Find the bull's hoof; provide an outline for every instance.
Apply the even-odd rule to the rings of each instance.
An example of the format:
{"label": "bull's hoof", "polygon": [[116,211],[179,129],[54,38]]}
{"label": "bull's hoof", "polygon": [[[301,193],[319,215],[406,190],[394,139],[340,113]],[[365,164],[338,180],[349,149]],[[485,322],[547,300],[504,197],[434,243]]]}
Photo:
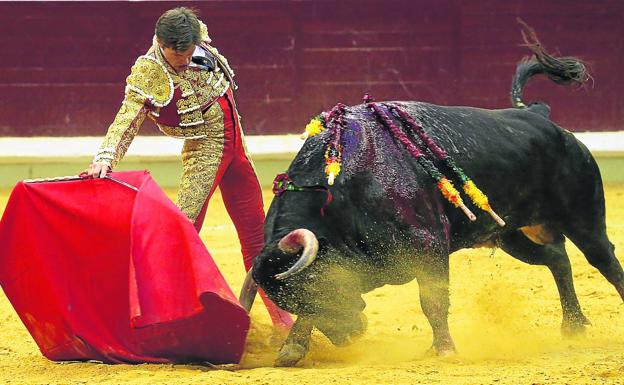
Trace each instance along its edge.
{"label": "bull's hoof", "polygon": [[591,323],[584,315],[580,315],[570,319],[564,319],[561,328],[562,336],[566,338],[573,338],[584,337],[586,330],[586,326],[591,325]]}
{"label": "bull's hoof", "polygon": [[307,352],[307,350],[304,346],[297,344],[287,344],[289,345],[284,345],[281,349],[275,362],[275,366],[284,367],[289,367],[293,366],[303,358]]}
{"label": "bull's hoof", "polygon": [[428,357],[452,357],[456,356],[457,352],[454,345],[452,341],[446,341],[446,342],[434,344],[426,351],[425,356]]}
{"label": "bull's hoof", "polygon": [[457,353],[455,349],[454,348],[448,349],[437,349],[432,346],[425,352],[424,356],[427,357],[454,357]]}

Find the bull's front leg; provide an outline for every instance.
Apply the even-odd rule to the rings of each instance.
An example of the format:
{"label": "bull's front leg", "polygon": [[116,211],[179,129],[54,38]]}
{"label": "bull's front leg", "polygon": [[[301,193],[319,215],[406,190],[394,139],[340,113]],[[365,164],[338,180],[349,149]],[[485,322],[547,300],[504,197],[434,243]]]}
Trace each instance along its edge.
{"label": "bull's front leg", "polygon": [[454,343],[451,337],[448,325],[449,293],[449,271],[448,256],[427,260],[423,265],[417,274],[417,278],[419,286],[421,307],[432,328],[433,334],[433,341],[431,349],[432,353],[439,355],[447,355],[455,353],[455,348]]}
{"label": "bull's front leg", "polygon": [[277,366],[293,366],[305,356],[308,352],[313,324],[309,317],[299,316],[294,323],[288,336],[278,354],[275,364]]}

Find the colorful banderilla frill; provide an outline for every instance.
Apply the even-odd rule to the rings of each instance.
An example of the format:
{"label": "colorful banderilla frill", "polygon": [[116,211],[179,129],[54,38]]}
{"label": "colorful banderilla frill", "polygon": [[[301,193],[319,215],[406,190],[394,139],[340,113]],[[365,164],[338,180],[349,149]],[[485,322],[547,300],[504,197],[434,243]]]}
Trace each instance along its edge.
{"label": "colorful banderilla frill", "polygon": [[[460,208],[471,221],[476,220],[476,216],[464,203],[462,197],[449,178],[444,175],[427,156],[393,121],[367,93],[364,97],[364,101],[375,115],[397,140],[401,142],[423,168],[436,182],[436,186],[444,197],[455,207]],[[454,173],[463,185],[463,190],[477,207],[485,211],[501,226],[505,226],[505,222],[496,214],[490,205],[487,197],[443,149],[438,146],[411,117],[404,111],[395,106],[385,106],[403,126],[408,127],[419,139],[424,150],[428,150],[439,160]],[[336,177],[341,171],[341,141],[342,131],[345,127],[344,117],[346,110],[346,105],[339,103],[328,113],[322,113],[313,118],[306,126],[302,138],[312,137],[326,130],[330,130],[329,141],[325,154],[325,171],[329,185],[333,185]]]}
{"label": "colorful banderilla frill", "polygon": [[330,140],[325,153],[325,172],[330,186],[334,184],[335,177],[341,172],[341,159],[342,153],[341,143],[342,131],[345,126],[344,116],[346,111],[346,105],[339,103],[328,113],[326,118],[327,126],[330,131]]}
{"label": "colorful banderilla frill", "polygon": [[306,125],[305,130],[301,137],[303,139],[317,135],[327,129],[330,129],[330,140],[324,155],[325,161],[325,171],[329,185],[333,185],[336,177],[341,171],[341,135],[345,125],[344,116],[346,109],[346,105],[339,103],[329,112],[324,112],[316,116]]}
{"label": "colorful banderilla frill", "polygon": [[456,207],[460,208],[471,221],[476,220],[476,216],[465,205],[459,193],[455,188],[450,180],[444,176],[416,145],[414,145],[407,135],[403,131],[397,127],[387,114],[375,102],[369,102],[367,105],[387,129],[391,132],[393,136],[405,146],[407,150],[436,182],[438,188],[444,197],[452,204]]}
{"label": "colorful banderilla frill", "polygon": [[302,139],[305,139],[309,137],[312,137],[322,132],[326,129],[325,118],[324,114],[319,114],[312,119],[306,126],[304,131],[301,136]]}
{"label": "colorful banderilla frill", "polygon": [[424,131],[422,127],[414,121],[412,117],[404,111],[395,106],[388,106],[390,110],[401,123],[411,129],[431,152],[438,159],[444,163],[447,167],[453,171],[457,178],[461,181],[464,192],[468,195],[476,206],[489,214],[496,222],[500,227],[505,226],[505,222],[496,213],[490,205],[487,197],[443,149],[438,146]]}

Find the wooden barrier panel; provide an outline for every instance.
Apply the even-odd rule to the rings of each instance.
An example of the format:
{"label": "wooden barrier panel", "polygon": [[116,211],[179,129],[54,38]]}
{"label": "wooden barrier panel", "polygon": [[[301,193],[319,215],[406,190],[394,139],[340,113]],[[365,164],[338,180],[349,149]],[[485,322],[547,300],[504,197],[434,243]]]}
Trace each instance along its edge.
{"label": "wooden barrier panel", "polygon": [[[440,104],[508,108],[510,82],[517,62],[529,53],[522,43],[516,18],[520,17],[535,28],[547,49],[561,54],[582,57],[590,66],[594,81],[585,89],[576,90],[557,86],[546,80],[533,80],[526,89],[525,100],[542,100],[551,104],[554,121],[573,131],[623,130],[624,106],[619,94],[624,87],[624,76],[619,68],[624,60],[623,34],[624,2],[617,0],[550,2],[530,0],[464,2],[457,0],[343,0],[339,1],[206,1],[193,4],[207,24],[214,44],[226,55],[234,68],[240,88],[236,95],[245,130],[250,134],[299,133],[311,117],[337,103],[356,104],[367,91],[379,100],[413,99]],[[176,2],[1,2],[0,10],[0,136],[40,136],[103,135],[119,107],[123,94],[125,78],[136,57],[144,53],[151,43],[155,21],[165,10],[180,5]],[[141,131],[150,135],[159,133],[150,121]]]}

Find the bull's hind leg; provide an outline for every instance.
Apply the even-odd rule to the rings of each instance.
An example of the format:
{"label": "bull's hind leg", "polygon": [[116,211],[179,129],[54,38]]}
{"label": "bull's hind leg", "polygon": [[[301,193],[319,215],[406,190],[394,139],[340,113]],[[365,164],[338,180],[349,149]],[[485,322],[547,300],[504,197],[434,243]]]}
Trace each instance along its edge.
{"label": "bull's hind leg", "polygon": [[602,275],[614,286],[624,302],[624,272],[620,263],[617,259],[614,252],[614,245],[609,241],[606,231],[605,208],[604,193],[597,166],[589,154],[585,154],[588,166],[580,171],[575,171],[575,182],[578,186],[575,190],[575,194],[571,196],[563,191],[557,195],[568,199],[559,199],[560,210],[566,218],[562,223],[562,231],[583,253],[590,264],[599,270]]}
{"label": "bull's hind leg", "polygon": [[516,230],[501,237],[502,244],[501,246],[503,250],[512,256],[524,262],[534,265],[543,265],[549,268],[554,278],[559,292],[563,316],[562,327],[562,333],[565,335],[572,335],[580,333],[584,331],[585,327],[589,322],[582,312],[574,289],[573,280],[569,259],[564,246],[565,241],[562,235],[558,234],[553,243],[544,245],[537,244],[528,239],[522,232]]}
{"label": "bull's hind leg", "polygon": [[580,221],[570,223],[569,228],[563,231],[570,239],[583,253],[590,264],[599,270],[602,275],[614,286],[623,301],[624,301],[624,272],[620,263],[616,257],[614,251],[615,247],[609,240],[606,234],[604,224],[590,224]]}
{"label": "bull's hind leg", "polygon": [[424,262],[417,273],[417,280],[419,285],[420,299],[422,309],[432,328],[433,334],[433,340],[431,351],[438,355],[445,355],[455,353],[455,347],[451,337],[448,325],[449,293],[449,267],[448,256],[429,259]]}

